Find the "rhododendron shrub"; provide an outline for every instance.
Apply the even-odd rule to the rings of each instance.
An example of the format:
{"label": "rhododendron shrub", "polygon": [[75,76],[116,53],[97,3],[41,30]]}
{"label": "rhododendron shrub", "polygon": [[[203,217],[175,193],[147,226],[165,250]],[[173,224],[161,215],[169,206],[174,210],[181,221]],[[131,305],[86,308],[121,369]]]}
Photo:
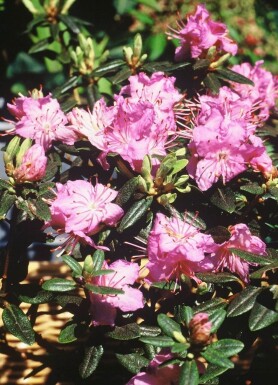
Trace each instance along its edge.
{"label": "rhododendron shrub", "polygon": [[[153,61],[143,51],[152,44],[136,34],[130,46],[122,47],[102,31],[90,31],[90,25],[67,13],[72,1],[36,2],[22,1],[35,18],[27,28],[36,44],[29,51],[42,54],[45,46],[48,66],[50,53],[62,69],[63,76],[32,85],[29,95],[18,94],[7,107],[3,121],[7,128],[3,153],[5,176],[0,179],[0,219],[8,234],[3,240],[0,259],[2,315],[0,356],[26,357],[43,364],[25,376],[36,376],[39,369],[48,367],[51,373],[45,383],[84,383],[127,385],[174,385],[271,383],[267,378],[257,382],[253,371],[272,362],[276,347],[278,264],[277,240],[278,200],[277,144],[277,78],[261,62],[243,64],[226,26],[211,15],[204,4],[197,5],[190,15],[180,14],[175,26],[170,17],[166,34],[177,39],[175,45],[167,45],[162,62]],[[63,318],[53,318],[61,329],[55,342],[39,333],[37,316],[48,312],[48,303],[50,315],[62,313]],[[31,252],[41,261],[46,253],[51,265],[48,276],[29,282],[28,265]],[[132,2],[113,2],[114,6],[130,7],[133,17],[141,13]],[[25,344],[8,346],[10,339],[5,333],[10,333]],[[47,350],[43,355],[33,353],[33,345]],[[144,1],[144,7],[158,8],[158,3]],[[124,56],[111,59],[122,51]],[[155,16],[151,20],[158,27]]]}

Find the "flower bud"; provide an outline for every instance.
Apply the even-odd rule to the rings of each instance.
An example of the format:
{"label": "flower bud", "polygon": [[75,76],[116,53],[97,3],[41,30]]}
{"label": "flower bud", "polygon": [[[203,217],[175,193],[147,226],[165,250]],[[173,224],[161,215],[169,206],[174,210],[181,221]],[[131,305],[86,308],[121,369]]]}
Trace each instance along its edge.
{"label": "flower bud", "polygon": [[189,324],[190,340],[191,344],[196,345],[207,345],[210,339],[212,324],[208,317],[208,313],[196,313],[198,314],[194,315]]}
{"label": "flower bud", "polygon": [[22,142],[22,143],[19,149],[19,150],[16,155],[16,167],[19,167],[22,161],[22,159],[24,155],[31,146],[32,144],[32,140],[28,138]]}
{"label": "flower bud", "polygon": [[36,144],[29,148],[22,157],[20,166],[15,169],[13,173],[13,177],[16,183],[20,183],[36,181],[40,180],[44,177],[46,170],[47,162],[47,158],[45,155],[43,147],[37,144]]}
{"label": "flower bud", "polygon": [[15,136],[9,143],[7,147],[5,153],[4,151],[3,157],[5,165],[6,173],[9,176],[11,176],[14,169],[13,161],[20,147],[20,138],[17,136]]}

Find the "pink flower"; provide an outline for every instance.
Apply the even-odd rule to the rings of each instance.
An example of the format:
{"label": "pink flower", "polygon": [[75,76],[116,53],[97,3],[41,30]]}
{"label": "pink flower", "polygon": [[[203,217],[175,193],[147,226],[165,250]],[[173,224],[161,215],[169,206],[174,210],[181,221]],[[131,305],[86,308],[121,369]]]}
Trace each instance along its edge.
{"label": "pink flower", "polygon": [[193,15],[187,16],[187,21],[185,25],[182,21],[177,22],[179,30],[171,29],[169,36],[180,40],[180,45],[175,52],[175,60],[180,61],[190,58],[206,57],[207,52],[212,46],[216,47],[217,52],[221,54],[224,53],[230,53],[235,56],[237,49],[237,44],[228,37],[228,32],[225,24],[213,21],[204,4],[197,5],[196,11]]}
{"label": "pink flower", "polygon": [[[254,135],[256,126],[253,120],[252,109],[252,102],[246,99],[242,100],[237,94],[226,87],[221,88],[218,96],[207,96],[205,95],[200,97],[201,108],[199,114],[196,118],[196,125],[193,130],[192,139],[188,147],[191,154],[187,168],[190,176],[195,179],[199,188],[203,191],[208,189],[221,178],[224,184],[245,170],[251,165],[256,171],[261,170],[266,173],[271,171],[272,163],[261,140]],[[261,160],[263,165],[258,165]]]}
{"label": "pink flower", "polygon": [[124,290],[124,294],[112,295],[101,295],[93,293],[90,293],[92,321],[95,326],[100,325],[109,325],[113,326],[115,324],[116,312],[117,308],[124,312],[134,311],[144,306],[143,295],[141,290],[130,287],[137,280],[139,273],[139,265],[120,259],[108,266],[108,265],[105,261],[102,269],[112,269],[114,272],[110,274],[93,277],[91,281],[91,284],[99,286],[105,286]]}
{"label": "pink flower", "polygon": [[258,117],[260,121],[266,121],[269,117],[271,109],[275,106],[275,102],[277,98],[278,94],[278,84],[277,77],[273,76],[270,72],[263,68],[262,69],[263,61],[257,61],[253,67],[250,63],[242,63],[242,64],[233,66],[231,69],[236,72],[243,75],[248,78],[254,82],[254,86],[248,85],[249,84],[232,83],[233,89],[240,95],[242,99],[250,99],[253,104],[257,106],[257,110]]}
{"label": "pink flower", "polygon": [[14,170],[13,176],[17,184],[18,183],[29,182],[41,180],[44,176],[46,171],[47,161],[43,147],[37,144],[35,144],[28,149],[24,155],[21,162],[20,166]]}
{"label": "pink flower", "polygon": [[200,233],[198,229],[191,225],[185,220],[174,217],[169,218],[162,214],[158,213],[148,239],[147,250],[149,261],[146,266],[149,270],[149,274],[147,277],[151,282],[178,279],[183,274],[198,281],[194,273],[204,271],[212,271],[214,266],[212,256],[217,246],[210,235]]}
{"label": "pink flower", "polygon": [[232,248],[234,248],[249,252],[260,255],[267,255],[266,250],[266,246],[264,242],[259,238],[255,236],[251,235],[249,228],[244,224],[239,224],[228,227],[231,234],[231,236],[229,240],[219,245],[218,249],[216,253],[216,267],[215,271],[222,271],[225,269],[227,269],[234,273],[238,274],[241,279],[248,284],[249,278],[249,265],[254,263],[248,262],[242,259],[237,255],[229,250]]}
{"label": "pink flower", "polygon": [[46,225],[57,229],[71,235],[75,240],[75,244],[80,238],[92,246],[98,248],[102,247],[96,246],[90,237],[100,231],[104,225],[113,226],[117,223],[122,216],[124,212],[118,205],[111,203],[117,196],[117,192],[99,183],[93,186],[89,182],[82,180],[69,181],[64,185],[57,183],[57,197],[51,204],[50,208],[51,214],[51,219]]}
{"label": "pink flower", "polygon": [[15,99],[12,104],[8,104],[9,111],[16,117],[17,121],[15,124],[14,133],[22,137],[33,139],[38,144],[42,146],[45,150],[49,149],[53,141],[60,141],[71,146],[77,138],[75,132],[66,126],[67,122],[66,116],[63,112],[57,100],[52,98],[50,93],[48,96],[35,98],[31,97],[20,97]]}
{"label": "pink flower", "polygon": [[194,345],[201,345],[203,346],[209,343],[210,337],[212,326],[212,325],[211,321],[210,321],[207,313],[202,313],[202,312],[194,315],[189,324],[190,342]]}
{"label": "pink flower", "polygon": [[104,135],[104,128],[110,126],[112,122],[114,115],[114,107],[107,107],[103,98],[95,102],[92,112],[76,107],[72,109],[72,111],[67,114],[67,117],[71,127],[76,133],[80,139],[87,139],[97,148],[103,151],[106,150],[106,147]]}
{"label": "pink flower", "polygon": [[164,354],[161,353],[156,355],[147,368],[146,372],[141,372],[137,374],[133,377],[131,379],[126,385],[177,385],[178,383],[180,368],[178,365],[173,365],[173,364],[161,367],[160,366],[162,363],[173,358],[173,355],[168,353]]}

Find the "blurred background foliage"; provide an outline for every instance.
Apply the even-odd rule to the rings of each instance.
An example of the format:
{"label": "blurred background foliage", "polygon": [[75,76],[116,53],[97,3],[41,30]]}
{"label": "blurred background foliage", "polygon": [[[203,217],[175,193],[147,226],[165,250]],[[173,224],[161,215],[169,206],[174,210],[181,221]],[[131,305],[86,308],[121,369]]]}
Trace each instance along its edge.
{"label": "blurred background foliage", "polygon": [[[81,88],[97,82],[97,91],[103,94],[111,95],[114,90],[110,83],[103,77],[90,76],[92,72],[106,61],[121,60],[123,46],[131,45],[135,34],[139,32],[143,38],[144,52],[148,53],[148,61],[158,60],[163,61],[173,57],[175,41],[168,41],[165,32],[170,24],[174,28],[178,13],[182,17],[193,11],[198,1],[193,0],[80,0],[0,0],[1,62],[0,66],[1,86],[1,95],[7,102],[19,92],[26,94],[29,90],[42,84],[45,92],[50,91],[64,84],[70,77],[79,76],[73,79]],[[215,19],[223,21],[228,27],[231,35],[239,44],[239,54],[230,60],[231,64],[246,61],[253,63],[259,60],[264,60],[266,69],[278,74],[278,49],[277,45],[278,35],[278,5],[260,0],[213,0],[205,3]],[[81,105],[80,92],[76,97],[77,102]]]}

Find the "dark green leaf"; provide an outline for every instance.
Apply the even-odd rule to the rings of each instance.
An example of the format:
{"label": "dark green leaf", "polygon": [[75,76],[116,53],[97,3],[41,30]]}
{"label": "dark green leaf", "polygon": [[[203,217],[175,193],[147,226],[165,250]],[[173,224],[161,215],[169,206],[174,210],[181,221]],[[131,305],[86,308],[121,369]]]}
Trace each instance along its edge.
{"label": "dark green leaf", "polygon": [[191,64],[187,62],[185,63],[174,63],[166,61],[162,61],[164,62],[154,62],[145,64],[142,66],[142,70],[149,72],[153,72],[162,71],[166,73],[169,72],[183,68]]}
{"label": "dark green leaf", "polygon": [[30,48],[28,52],[29,54],[33,54],[44,50],[49,46],[50,42],[50,41],[48,38],[46,39],[41,40]]}
{"label": "dark green leaf", "polygon": [[146,198],[141,200],[134,203],[127,212],[122,219],[118,228],[117,231],[121,233],[122,232],[133,225],[146,213],[150,206],[153,200],[153,197],[148,197]]}
{"label": "dark green leaf", "polygon": [[208,59],[197,59],[193,66],[194,71],[200,71],[207,70],[209,68],[210,62]]}
{"label": "dark green leaf", "polygon": [[185,357],[187,355],[187,351],[190,346],[190,344],[180,343],[174,343],[176,344],[172,346],[171,351],[172,353],[176,353],[182,356],[183,357]]}
{"label": "dark green leaf", "polygon": [[222,189],[218,188],[211,197],[210,199],[213,204],[219,208],[229,213],[233,213],[235,211],[236,207],[235,202],[236,202],[236,198],[235,194],[232,190],[228,188],[224,188]]}
{"label": "dark green leaf", "polygon": [[21,294],[18,295],[19,300],[22,302],[28,303],[31,304],[38,304],[47,303],[54,299],[55,297],[54,293],[47,291],[41,290],[36,293],[31,293],[31,295]]}
{"label": "dark green leaf", "polygon": [[197,366],[195,360],[186,360],[182,366],[179,378],[179,382],[178,385],[198,385],[199,381],[199,374]]}
{"label": "dark green leaf", "polygon": [[124,294],[124,290],[115,288],[103,286],[98,286],[90,284],[85,284],[85,288],[95,294],[106,295],[113,295]]}
{"label": "dark green leaf", "polygon": [[185,338],[182,334],[180,325],[172,319],[166,315],[162,313],[158,315],[157,320],[159,326],[163,332],[163,333],[179,342],[186,342]]}
{"label": "dark green leaf", "polygon": [[240,187],[240,190],[242,190],[254,195],[260,195],[264,193],[264,189],[257,183],[250,183]]}
{"label": "dark green leaf", "polygon": [[157,337],[141,337],[140,340],[141,342],[155,346],[160,347],[170,347],[175,345],[175,341],[171,338],[166,336],[159,336]]}
{"label": "dark green leaf", "polygon": [[117,13],[120,15],[122,15],[128,12],[133,9],[133,8],[136,4],[137,3],[133,0],[113,0],[113,4],[116,9]]}
{"label": "dark green leaf", "polygon": [[215,310],[224,308],[227,304],[226,300],[225,300],[221,298],[214,298],[216,299],[209,300],[193,308],[194,314],[201,312],[213,313]]}
{"label": "dark green leaf", "polygon": [[278,188],[274,186],[270,186],[268,189],[269,193],[277,200],[278,200]]}
{"label": "dark green leaf", "polygon": [[0,178],[0,189],[7,189],[5,190],[13,189],[12,185],[7,181]]}
{"label": "dark green leaf", "polygon": [[151,326],[140,324],[139,327],[140,331],[140,335],[141,337],[145,336],[149,337],[149,336],[153,337],[157,336],[161,333],[161,329],[160,328],[155,326]]}
{"label": "dark green leaf", "polygon": [[68,15],[63,14],[59,14],[58,18],[74,33],[76,34],[80,33],[80,30],[77,24],[76,23],[74,18]]}
{"label": "dark green leaf", "polygon": [[248,311],[253,307],[255,302],[258,295],[263,289],[264,288],[259,288],[252,286],[247,286],[242,292],[237,295],[229,305],[227,311],[227,315],[228,317],[232,317],[240,315]]}
{"label": "dark green leaf", "polygon": [[238,278],[235,276],[229,273],[196,273],[196,276],[203,281],[204,281],[208,283],[223,283],[227,282],[238,281]]}
{"label": "dark green leaf", "polygon": [[96,77],[100,77],[110,72],[114,72],[116,70],[120,67],[124,65],[125,63],[124,61],[119,59],[105,64],[100,67],[99,67],[92,72],[92,76]]}
{"label": "dark green leaf", "polygon": [[50,209],[47,203],[42,200],[41,198],[37,198],[36,200],[33,200],[34,206],[35,209],[33,213],[37,218],[46,222],[46,221],[50,220],[51,216]]}
{"label": "dark green leaf", "polygon": [[278,312],[271,310],[257,302],[256,301],[251,311],[249,319],[249,326],[251,331],[254,331],[262,329],[278,321]]}
{"label": "dark green leaf", "polygon": [[203,81],[206,87],[211,91],[213,95],[217,95],[221,86],[221,82],[220,82],[215,74],[210,72],[210,73],[207,74]]}
{"label": "dark green leaf", "polygon": [[108,275],[114,273],[115,271],[111,269],[107,269],[105,270],[95,270],[92,272],[92,276],[97,276]]}
{"label": "dark green leaf", "polygon": [[128,78],[132,75],[132,72],[130,68],[125,66],[125,67],[121,69],[118,73],[111,78],[111,80],[113,84],[117,84],[122,82]]}
{"label": "dark green leaf", "polygon": [[45,23],[47,21],[47,17],[44,13],[43,15],[36,15],[36,16],[32,21],[27,24],[26,33],[30,33],[35,26],[40,26],[38,25]]}
{"label": "dark green leaf", "polygon": [[180,289],[181,287],[177,282],[173,281],[161,281],[159,282],[155,282],[151,283],[151,287],[154,287],[163,290],[175,291]]}
{"label": "dark green leaf", "polygon": [[251,274],[250,273],[250,278],[255,279],[261,279],[262,276],[265,272],[273,269],[273,270],[278,268],[278,261],[271,263],[261,268],[262,269],[257,270]]}
{"label": "dark green leaf", "polygon": [[193,316],[193,311],[191,307],[190,306],[180,305],[175,308],[175,316],[179,322],[186,322],[184,323],[188,326]]}
{"label": "dark green leaf", "polygon": [[45,290],[49,291],[66,292],[72,290],[76,288],[76,284],[74,281],[66,279],[60,278],[53,278],[43,283],[42,288]]}
{"label": "dark green leaf", "polygon": [[76,87],[77,86],[80,79],[80,76],[72,76],[67,82],[60,86],[55,88],[53,92],[52,91],[53,97],[57,98],[62,94]]}
{"label": "dark green leaf", "polygon": [[137,176],[128,180],[121,188],[119,191],[115,201],[115,203],[122,207],[123,206],[128,202],[136,190],[139,184],[140,177]]}
{"label": "dark green leaf", "polygon": [[77,337],[75,336],[75,332],[77,325],[76,323],[72,323],[70,320],[70,323],[65,326],[61,331],[59,335],[58,340],[59,342],[64,344],[73,342],[73,341],[77,340]]}
{"label": "dark green leaf", "polygon": [[5,191],[2,196],[1,198],[0,213],[0,220],[4,218],[9,210],[15,202],[17,197],[13,194],[9,194],[8,191]]}
{"label": "dark green leaf", "polygon": [[244,344],[240,341],[233,339],[221,339],[209,345],[206,351],[214,350],[217,351],[222,354],[223,357],[231,357],[237,354],[244,348]]}
{"label": "dark green leaf", "polygon": [[215,365],[212,364],[208,365],[206,372],[200,377],[200,382],[201,384],[209,382],[209,381],[225,372],[229,368],[225,368]]}
{"label": "dark green leaf", "polygon": [[9,332],[16,337],[26,344],[31,345],[35,343],[35,333],[29,320],[25,313],[19,308],[15,305],[9,303],[3,311],[2,317],[4,325]]}
{"label": "dark green leaf", "polygon": [[222,351],[220,352],[212,348],[209,347],[212,345],[209,345],[207,349],[203,352],[201,352],[201,355],[210,363],[229,369],[233,368],[234,366],[233,362],[231,361],[227,358],[223,356]]}
{"label": "dark green leaf", "polygon": [[129,371],[134,374],[137,374],[143,367],[147,367],[149,363],[149,360],[143,356],[137,353],[132,353],[130,354],[116,354],[116,356],[120,363]]}
{"label": "dark green leaf", "polygon": [[209,319],[212,323],[212,325],[211,332],[214,333],[217,331],[224,321],[226,317],[226,312],[225,310],[220,308],[221,309],[216,309],[212,312],[209,313]]}
{"label": "dark green leaf", "polygon": [[67,294],[59,294],[55,296],[55,303],[59,304],[63,308],[68,306],[69,305],[75,305],[78,307],[80,307],[82,303],[83,302],[85,301],[84,298],[80,297],[79,295]]}
{"label": "dark green leaf", "polygon": [[239,257],[247,261],[247,262],[256,263],[261,265],[265,265],[269,264],[273,262],[273,260],[266,256],[258,255],[250,252],[235,248],[228,248],[229,252],[234,254],[234,255]]}
{"label": "dark green leaf", "polygon": [[103,348],[100,344],[99,346],[93,346],[86,349],[85,352],[84,358],[79,367],[79,373],[82,379],[85,379],[89,377],[94,371],[97,367],[103,354]]}
{"label": "dark green leaf", "polygon": [[140,329],[139,325],[135,323],[131,323],[121,327],[117,327],[116,325],[115,329],[111,332],[108,332],[107,335],[108,336],[114,339],[119,340],[127,340],[139,338],[141,334],[140,333]]}
{"label": "dark green leaf", "polygon": [[215,70],[215,71],[218,77],[224,79],[224,80],[228,80],[239,83],[244,84],[248,84],[254,86],[254,85],[253,81],[240,74],[229,69],[223,68]]}
{"label": "dark green leaf", "polygon": [[74,274],[78,276],[82,275],[82,267],[74,258],[69,255],[63,255],[62,258],[65,263],[69,266],[74,273]]}

